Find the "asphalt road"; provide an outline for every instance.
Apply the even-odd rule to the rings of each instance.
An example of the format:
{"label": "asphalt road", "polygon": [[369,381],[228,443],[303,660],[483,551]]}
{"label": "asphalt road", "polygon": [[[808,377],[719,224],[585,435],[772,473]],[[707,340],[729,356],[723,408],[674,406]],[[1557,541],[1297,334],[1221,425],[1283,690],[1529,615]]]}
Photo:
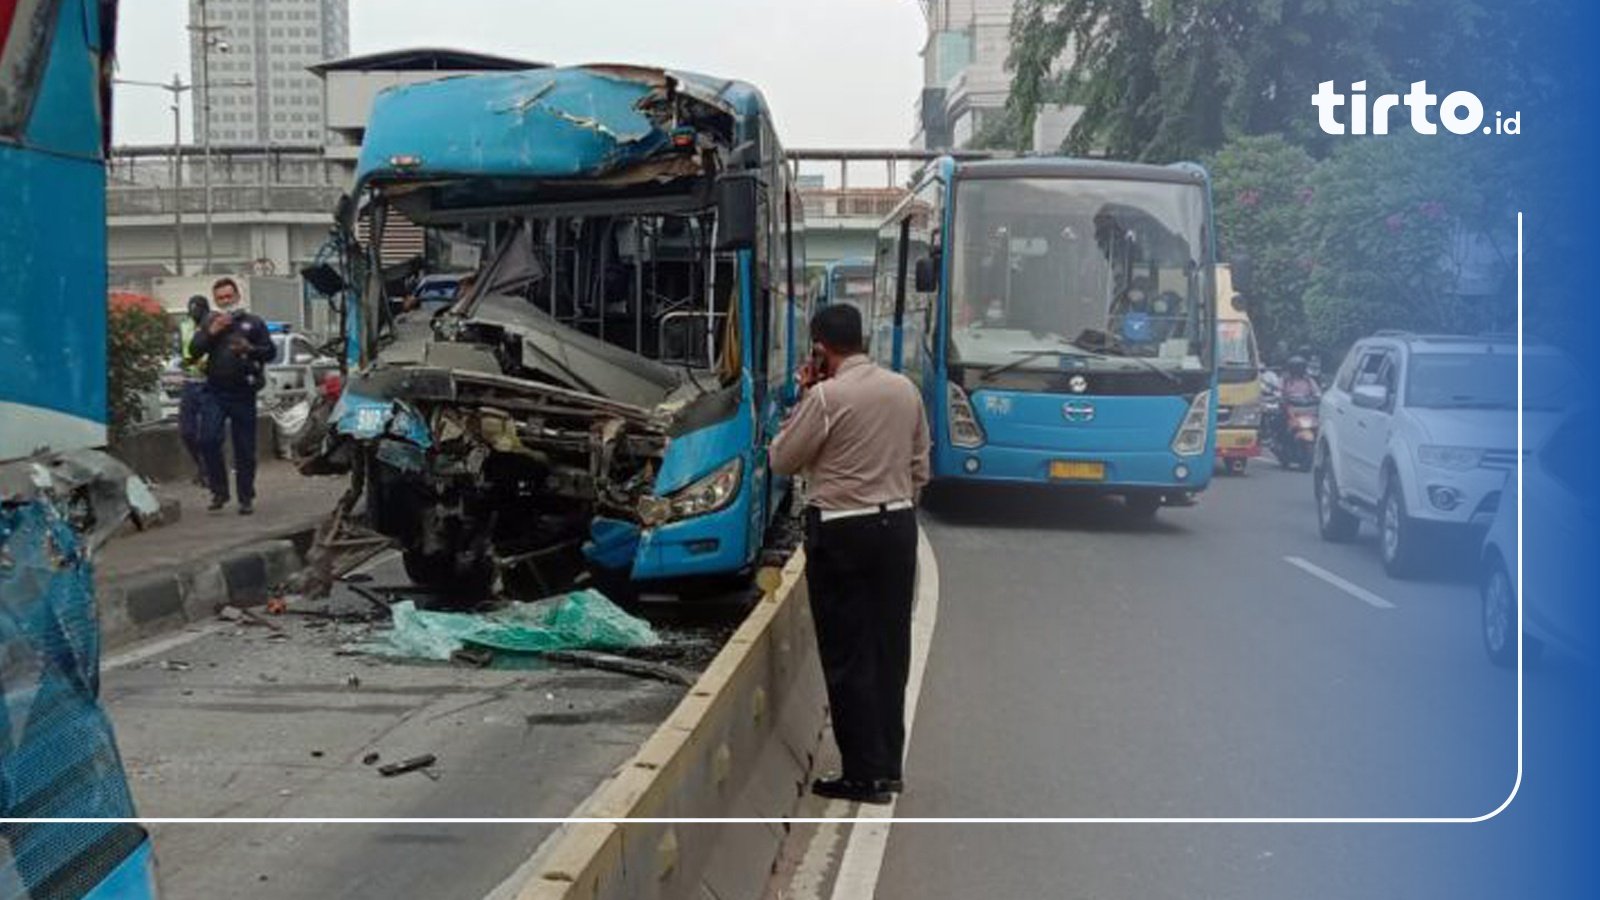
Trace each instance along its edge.
{"label": "asphalt road", "polygon": [[[1151,525],[1130,521],[1115,502],[1008,493],[961,497],[926,516],[924,524],[938,559],[941,601],[908,757],[908,788],[894,813],[901,817],[1469,817],[1491,813],[1507,797],[1516,779],[1516,680],[1487,664],[1478,639],[1475,589],[1457,560],[1422,580],[1399,583],[1383,575],[1370,535],[1352,546],[1326,545],[1316,535],[1309,479],[1267,463],[1243,478],[1218,480],[1196,508],[1164,510]],[[1517,895],[1524,882],[1493,842],[1466,826],[1198,825],[968,825],[900,823],[891,830],[875,895],[880,900],[987,897],[1300,897]],[[1554,663],[1529,677],[1558,681],[1567,675]]]}
{"label": "asphalt road", "polygon": [[[219,622],[108,658],[102,685],[140,815],[161,818],[481,818],[566,816],[637,747],[683,696],[682,686],[606,672],[556,667],[485,669],[347,655],[340,648],[372,639],[374,626],[293,614],[261,617],[273,624]],[[554,825],[314,824],[285,822],[270,824],[162,824],[152,828],[165,900],[211,900],[222,897],[304,900],[411,897],[482,900],[526,861]],[[671,647],[662,657],[691,668],[708,660],[737,617],[727,609],[686,616],[660,612]],[[386,779],[375,767],[424,754],[438,757],[431,768]],[[370,586],[405,583],[399,564],[391,558],[372,568]],[[360,612],[366,602],[342,589],[328,609]]]}

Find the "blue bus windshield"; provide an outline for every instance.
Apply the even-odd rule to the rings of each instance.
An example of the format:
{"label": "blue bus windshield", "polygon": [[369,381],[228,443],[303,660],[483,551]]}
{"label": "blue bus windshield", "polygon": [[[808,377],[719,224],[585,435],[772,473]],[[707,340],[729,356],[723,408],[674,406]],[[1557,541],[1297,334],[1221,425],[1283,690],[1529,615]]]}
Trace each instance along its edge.
{"label": "blue bus windshield", "polygon": [[1201,186],[1174,182],[1043,178],[965,179],[957,183],[951,267],[951,361],[969,367],[1055,368],[1061,363],[1056,348],[1077,348],[1074,357],[1090,368],[1209,370],[1213,327],[1205,194]]}

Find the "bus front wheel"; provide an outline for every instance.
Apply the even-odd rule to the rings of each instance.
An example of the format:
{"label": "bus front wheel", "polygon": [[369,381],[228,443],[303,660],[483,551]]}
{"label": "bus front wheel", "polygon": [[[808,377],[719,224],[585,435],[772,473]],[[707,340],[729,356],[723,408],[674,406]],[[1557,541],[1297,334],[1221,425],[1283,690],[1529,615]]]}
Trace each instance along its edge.
{"label": "bus front wheel", "polygon": [[1126,495],[1124,500],[1126,509],[1133,518],[1142,521],[1147,521],[1153,519],[1163,504],[1162,496],[1158,493],[1135,493]]}

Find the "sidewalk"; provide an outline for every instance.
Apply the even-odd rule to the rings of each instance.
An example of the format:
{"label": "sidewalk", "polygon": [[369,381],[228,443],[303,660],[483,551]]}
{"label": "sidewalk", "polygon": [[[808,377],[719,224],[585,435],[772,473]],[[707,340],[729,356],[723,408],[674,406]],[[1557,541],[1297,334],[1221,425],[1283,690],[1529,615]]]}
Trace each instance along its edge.
{"label": "sidewalk", "polygon": [[283,460],[264,460],[258,473],[255,515],[239,516],[234,502],[219,512],[208,512],[209,491],[187,483],[159,485],[158,494],[179,500],[182,512],[177,522],[112,538],[96,554],[95,575],[104,644],[110,647],[212,616],[220,606],[263,603],[268,589],[299,567],[309,534],[330,513],[349,483],[345,476],[305,477]]}

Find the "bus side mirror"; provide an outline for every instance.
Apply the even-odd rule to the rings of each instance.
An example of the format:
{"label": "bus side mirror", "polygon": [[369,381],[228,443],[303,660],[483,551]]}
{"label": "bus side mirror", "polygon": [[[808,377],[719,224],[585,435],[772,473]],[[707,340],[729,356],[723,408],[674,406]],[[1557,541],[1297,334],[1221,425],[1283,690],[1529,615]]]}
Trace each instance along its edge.
{"label": "bus side mirror", "polygon": [[919,293],[929,293],[937,290],[938,285],[937,266],[937,257],[922,257],[917,260],[915,265],[914,280],[915,290]]}
{"label": "bus side mirror", "polygon": [[1249,313],[1249,298],[1245,295],[1241,293],[1234,293],[1230,301],[1232,309],[1238,312],[1245,313]]}
{"label": "bus side mirror", "polygon": [[1247,295],[1252,292],[1253,272],[1253,260],[1246,254],[1235,254],[1230,261],[1233,288],[1239,293]]}
{"label": "bus side mirror", "polygon": [[758,226],[759,185],[755,173],[724,174],[717,182],[715,194],[717,215],[717,251],[751,250],[756,246]]}

